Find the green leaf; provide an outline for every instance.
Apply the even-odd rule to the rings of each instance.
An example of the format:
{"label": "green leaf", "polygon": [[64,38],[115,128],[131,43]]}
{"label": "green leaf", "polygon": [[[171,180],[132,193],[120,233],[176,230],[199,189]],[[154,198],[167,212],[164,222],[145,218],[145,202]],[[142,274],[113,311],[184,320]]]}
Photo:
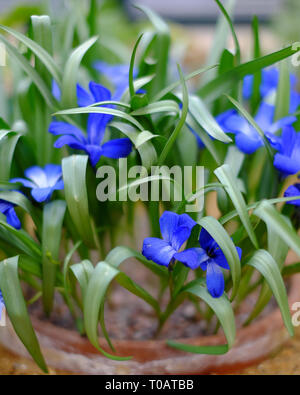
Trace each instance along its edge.
{"label": "green leaf", "polygon": [[[59,85],[61,80],[61,73],[57,64],[50,54],[40,45],[36,42],[27,37],[19,32],[11,28],[6,26],[0,25],[0,28],[10,34],[14,37],[21,42],[35,54],[38,59],[42,62],[49,72],[57,82]],[[38,17],[34,15],[34,23],[36,23]],[[41,18],[48,18],[50,17],[44,16]]]}
{"label": "green leaf", "polygon": [[105,259],[106,262],[115,267],[118,268],[121,263],[130,258],[134,258],[140,261],[141,263],[155,274],[165,279],[168,279],[168,272],[166,268],[160,266],[153,262],[148,260],[139,252],[132,249],[128,247],[119,246],[110,251],[110,252]]}
{"label": "green leaf", "polygon": [[28,233],[23,230],[17,230],[13,227],[6,223],[6,221],[0,219],[0,232],[1,238],[6,240],[22,251],[26,254],[31,256],[36,259],[41,259],[41,251],[39,245],[30,237]]}
{"label": "green leaf", "polygon": [[[109,354],[102,349],[99,344],[98,333],[98,326],[100,310],[108,288],[112,280],[118,275],[119,271],[115,268],[105,262],[100,262],[93,271],[89,279],[84,299],[84,322],[86,333],[92,345],[105,356],[113,360],[122,361],[132,359],[129,357],[120,357]],[[75,265],[71,268],[74,270]]]}
{"label": "green leaf", "polygon": [[14,191],[0,191],[0,199],[10,202],[22,208],[30,215],[38,229],[39,231],[41,228],[41,221],[39,215],[39,214],[28,198],[22,194],[18,192]]}
{"label": "green leaf", "polygon": [[86,174],[88,162],[88,156],[74,155],[73,156],[63,159],[62,163],[62,167],[65,190],[66,201],[69,212],[79,234],[84,243],[92,248],[95,246],[94,234],[89,211],[88,197],[86,181]]}
{"label": "green leaf", "polygon": [[129,75],[129,90],[131,98],[131,100],[134,96],[135,95],[134,80],[133,76],[134,72],[135,59],[138,46],[143,36],[143,34],[141,34],[138,39],[134,47],[131,58],[130,62]]}
{"label": "green leaf", "polygon": [[290,109],[290,77],[289,68],[287,60],[284,60],[280,63],[279,68],[280,71],[278,87],[276,92],[276,96],[275,111],[274,120],[276,121],[280,119],[289,115]]}
{"label": "green leaf", "polygon": [[43,274],[42,290],[43,292],[43,303],[44,311],[49,316],[53,308],[54,290],[55,287],[56,273],[58,267],[58,263],[62,231],[62,226],[66,209],[66,201],[58,200],[44,205],[43,216],[42,250]]}
{"label": "green leaf", "polygon": [[230,303],[226,295],[224,294],[219,298],[213,298],[207,290],[203,280],[195,280],[182,289],[182,293],[190,294],[199,298],[208,304],[210,308],[214,311],[220,322],[227,340],[227,344],[223,345],[209,346],[199,346],[179,343],[175,341],[168,341],[167,344],[172,347],[187,352],[214,355],[225,354],[233,346],[235,339],[236,331],[234,314]]}
{"label": "green leaf", "polygon": [[208,134],[193,117],[189,114],[188,114],[187,118],[187,122],[188,126],[192,128],[197,134],[201,139],[203,143],[207,149],[210,153],[217,165],[220,166],[222,163],[222,156],[221,156],[219,151],[215,145],[215,143],[210,137]]}
{"label": "green leaf", "polygon": [[[173,83],[169,85],[154,96],[152,100],[153,102],[157,102],[160,100],[165,96],[170,93],[175,89],[179,87],[180,87],[181,82],[180,80],[178,81]],[[189,74],[184,77],[186,82],[193,78],[199,75],[215,68],[219,65],[218,64],[214,64],[212,65],[198,69]]]}
{"label": "green leaf", "polygon": [[0,130],[0,181],[7,181],[10,179],[11,167],[16,146],[18,141],[21,136],[20,134],[13,131],[4,130]]}
{"label": "green leaf", "polygon": [[[46,54],[52,55],[53,49],[52,36],[51,21],[49,16],[45,15],[40,16],[32,15],[31,20],[32,34],[34,42],[38,44],[46,50]],[[57,73],[56,78],[50,73],[45,65],[40,61],[38,55],[35,60],[35,68],[39,74],[47,84],[49,88],[52,88],[52,79],[56,80],[58,85],[60,86],[61,79],[60,72]],[[52,66],[54,62],[51,56],[50,57]]]}
{"label": "green leaf", "polygon": [[230,273],[232,277],[233,284],[233,288],[231,298],[232,301],[234,299],[238,291],[241,275],[241,265],[238,253],[234,244],[232,240],[226,231],[223,227],[215,218],[211,217],[205,217],[200,220],[199,224],[206,229],[208,233],[212,236],[217,243],[224,254],[230,267]]}
{"label": "green leaf", "polygon": [[55,99],[54,99],[50,90],[46,84],[36,71],[27,60],[24,56],[20,54],[16,48],[5,38],[0,34],[0,39],[5,45],[7,51],[17,62],[22,68],[25,72],[32,80],[51,109],[55,110],[57,107],[57,103]]}
{"label": "green leaf", "polygon": [[16,333],[32,357],[40,368],[46,373],[48,373],[47,367],[44,359],[28,313],[23,295],[18,275],[18,263],[19,257],[15,257],[6,259],[0,263],[0,286],[4,299],[8,315]]}
{"label": "green leaf", "polygon": [[238,187],[237,179],[233,176],[232,171],[228,165],[226,163],[214,171],[215,174],[219,180],[224,186],[232,202],[235,207],[246,230],[255,248],[258,248],[258,243],[253,229],[251,223],[247,210],[247,207],[241,192]]}
{"label": "green leaf", "polygon": [[98,38],[99,37],[93,37],[82,44],[73,51],[70,56],[65,66],[62,82],[62,107],[73,107],[77,105],[76,85],[78,81],[78,72],[82,59],[88,50],[94,45]]}
{"label": "green leaf", "polygon": [[275,233],[292,249],[296,252],[299,257],[300,255],[300,239],[296,232],[289,224],[286,220],[284,216],[282,216],[268,201],[264,201],[255,209],[254,214],[263,220],[268,226],[268,228],[272,228]]}
{"label": "green leaf", "polygon": [[101,114],[107,114],[115,116],[125,120],[129,122],[135,126],[142,131],[144,130],[143,126],[134,118],[130,115],[126,113],[119,110],[104,107],[102,108],[90,106],[86,106],[88,107],[75,108],[66,110],[59,111],[52,115],[65,115],[86,114],[96,113]]}
{"label": "green leaf", "polygon": [[211,136],[216,139],[225,143],[229,143],[232,142],[232,139],[226,135],[222,129],[208,110],[205,105],[201,99],[195,96],[191,96],[189,100],[189,110],[191,114],[194,118],[197,123]]}
{"label": "green leaf", "polygon": [[175,101],[171,100],[164,100],[153,103],[150,103],[150,104],[142,108],[136,110],[132,112],[131,113],[132,116],[137,116],[148,115],[163,112],[173,112],[178,113],[179,111],[179,107],[177,103]]}
{"label": "green leaf", "polygon": [[[148,169],[157,162],[157,154],[155,149],[150,139],[151,139],[157,136],[152,134],[149,135],[150,132],[146,131],[140,132],[132,126],[125,123],[117,122],[113,122],[109,125],[119,130],[129,138],[132,142],[139,153],[141,158],[142,164],[144,166]],[[148,133],[148,138],[143,141],[143,137],[144,137],[143,133]]]}
{"label": "green leaf", "polygon": [[180,119],[175,128],[173,132],[169,138],[160,156],[158,161],[158,165],[161,166],[165,161],[170,151],[175,143],[178,136],[185,123],[187,116],[188,112],[189,100],[188,92],[184,77],[181,70],[180,66],[178,64],[178,71],[179,73],[182,86],[183,94],[183,100],[182,98],[183,105]]}
{"label": "green leaf", "polygon": [[231,19],[229,15],[226,10],[222,4],[219,0],[215,0],[215,1],[219,7],[229,25],[232,35],[235,46],[236,52],[237,63],[239,64],[240,62],[240,56],[241,52],[239,42],[237,38],[233,24]]}
{"label": "green leaf", "polygon": [[249,74],[253,74],[261,70],[266,67],[270,66],[298,52],[298,50],[294,50],[292,45],[281,50],[245,63],[239,65],[227,72],[222,74],[211,81],[199,89],[198,93],[201,98],[211,102],[219,97],[226,92],[230,91],[235,85],[239,81]]}
{"label": "green leaf", "polygon": [[291,319],[288,301],[287,295],[283,280],[278,266],[271,255],[267,251],[263,250],[258,250],[251,259],[248,263],[248,265],[252,266],[262,274],[271,289],[280,309],[284,323],[290,335],[293,337],[294,331]]}
{"label": "green leaf", "polygon": [[135,5],[135,7],[145,13],[153,25],[156,31],[156,38],[154,44],[154,55],[156,62],[156,76],[151,85],[150,90],[150,96],[152,96],[161,90],[162,87],[166,85],[167,78],[168,74],[168,63],[170,44],[170,33],[168,25],[154,12],[149,8],[145,6],[139,5]]}
{"label": "green leaf", "polygon": [[80,263],[75,264],[71,266],[70,270],[72,271],[80,286],[82,297],[84,302],[88,284],[90,278],[93,273],[94,269],[94,268],[92,264],[89,260],[85,260]]}

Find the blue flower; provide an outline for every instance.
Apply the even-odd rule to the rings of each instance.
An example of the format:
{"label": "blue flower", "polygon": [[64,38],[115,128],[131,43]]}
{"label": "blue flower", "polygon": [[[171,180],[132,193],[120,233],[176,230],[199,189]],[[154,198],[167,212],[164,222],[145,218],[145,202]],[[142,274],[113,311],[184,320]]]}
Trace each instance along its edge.
{"label": "blue flower", "polygon": [[[263,145],[263,141],[261,137],[254,127],[243,117],[237,113],[237,111],[231,109],[223,113],[216,117],[217,121],[226,133],[232,133],[236,135],[235,142],[238,148],[243,152],[250,155]],[[288,116],[274,122],[275,106],[262,102],[254,118],[257,124],[258,124],[272,144],[277,144],[277,141],[275,133],[276,132],[285,126],[290,125],[298,119],[293,116]]]}
{"label": "blue flower", "polygon": [[[94,68],[102,74],[111,82],[115,89],[115,92],[113,96],[113,100],[120,100],[123,95],[125,91],[129,85],[129,64],[122,64],[112,65],[102,61],[94,62]],[[134,69],[133,77],[136,78],[137,74],[138,74],[137,69]]]}
{"label": "blue flower", "polygon": [[44,169],[40,167],[36,166],[30,167],[25,171],[25,175],[27,179],[21,178],[16,178],[11,180],[11,182],[20,182],[25,187],[31,189],[31,195],[36,201],[40,203],[45,201],[49,201],[52,195],[55,190],[61,190],[65,187],[62,178],[62,170],[61,165],[47,164]]}
{"label": "blue flower", "polygon": [[[284,197],[300,197],[300,184],[298,183],[293,185],[292,185],[288,187],[284,194]],[[295,205],[300,207],[300,199],[296,199],[298,200],[294,200],[286,202],[288,204],[290,204]]]}
{"label": "blue flower", "polygon": [[21,228],[21,223],[15,211],[15,204],[9,202],[4,200],[0,199],[0,212],[6,216],[6,219],[7,223],[13,227],[18,230]]}
{"label": "blue flower", "polygon": [[173,212],[165,211],[160,218],[160,226],[162,237],[162,239],[150,237],[144,240],[142,253],[147,259],[151,260],[160,265],[165,266],[169,266],[170,263],[183,244],[190,236],[192,228],[196,225],[196,222],[194,221],[186,214],[179,215]]}
{"label": "blue flower", "polygon": [[274,161],[274,166],[285,176],[298,173],[300,170],[300,132],[296,132],[293,127],[289,126],[283,128],[282,136],[277,138],[277,148],[279,152],[275,154]]}
{"label": "blue flower", "polygon": [[2,311],[5,306],[4,300],[3,297],[1,290],[0,291],[0,319],[1,321]]}
{"label": "blue flower", "polygon": [[[279,82],[279,70],[273,66],[272,68],[262,69],[262,78],[260,88],[260,94],[262,98],[264,98],[269,95],[276,92]],[[290,111],[291,113],[295,112],[300,103],[300,95],[295,91],[295,87],[297,83],[297,79],[295,75],[290,74],[290,87],[291,91],[290,102]],[[254,77],[253,75],[248,75],[244,78],[243,85],[243,97],[246,99],[250,99],[252,95],[253,91],[253,87]]]}
{"label": "blue flower", "polygon": [[[199,240],[201,248],[192,248],[175,254],[174,258],[181,262],[188,267],[194,270],[200,267],[202,270],[206,271],[206,278],[207,288],[209,292],[214,298],[218,298],[223,294],[225,285],[223,274],[221,268],[229,270],[230,268],[223,252],[219,246],[209,233],[202,227]],[[236,247],[238,253],[241,260],[242,252],[240,248]]]}
{"label": "blue flower", "polygon": [[[122,138],[109,141],[103,144],[102,143],[107,125],[112,118],[112,116],[107,114],[89,114],[87,125],[87,136],[77,127],[68,123],[55,121],[50,124],[49,128],[49,132],[54,135],[60,136],[53,146],[59,148],[66,145],[73,149],[85,151],[89,156],[92,166],[96,166],[99,160],[102,155],[110,158],[117,159],[123,157],[127,157],[130,153],[132,149],[132,144],[128,138]],[[89,83],[90,92],[88,92],[78,85],[77,89],[78,105],[83,107],[91,105],[101,101],[111,101],[111,94],[108,89],[94,82]]]}

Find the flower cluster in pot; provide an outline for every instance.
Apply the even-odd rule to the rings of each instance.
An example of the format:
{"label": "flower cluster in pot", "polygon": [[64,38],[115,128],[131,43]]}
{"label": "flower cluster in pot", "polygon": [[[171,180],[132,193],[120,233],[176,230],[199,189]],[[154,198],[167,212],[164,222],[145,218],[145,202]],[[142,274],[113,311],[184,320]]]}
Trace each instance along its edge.
{"label": "flower cluster in pot", "polygon": [[[187,352],[217,354],[225,353],[233,346],[236,332],[234,312],[249,294],[257,291],[257,301],[244,324],[249,325],[262,311],[274,294],[289,334],[293,332],[284,280],[285,276],[300,271],[300,265],[284,266],[289,248],[300,254],[300,240],[297,234],[300,222],[300,188],[296,178],[300,170],[300,130],[298,109],[300,102],[296,77],[290,73],[287,58],[295,53],[291,46],[263,57],[254,49],[253,60],[241,64],[240,50],[233,26],[230,22],[236,45],[234,54],[225,49],[219,53],[220,62],[184,75],[178,65],[178,76],[173,73],[176,59],[172,58],[170,33],[167,24],[149,9],[141,7],[152,23],[153,27],[138,39],[128,63],[104,62],[106,51],[112,51],[118,59],[118,49],[113,45],[108,49],[88,34],[84,42],[78,43],[78,33],[75,27],[68,49],[58,39],[54,46],[40,34],[41,28],[52,35],[50,16],[32,17],[30,37],[2,25],[0,40],[5,43],[12,61],[16,60],[23,71],[13,75],[13,84],[19,87],[5,100],[13,104],[3,118],[0,145],[4,166],[0,171],[0,246],[3,259],[0,265],[0,313],[4,304],[15,331],[36,362],[43,370],[47,369],[39,344],[31,323],[27,305],[42,300],[45,315],[51,316],[57,292],[61,294],[79,330],[105,357],[117,360],[128,360],[116,354],[105,326],[104,304],[109,295],[107,291],[113,280],[152,307],[158,332],[183,301],[188,300],[201,310],[203,320],[210,320],[212,311],[216,315],[225,333],[226,344],[207,347],[193,346],[166,339],[168,345]],[[213,200],[218,205],[212,217],[207,204],[199,213],[185,213],[186,196],[179,202],[174,200],[142,202],[148,215],[150,224],[149,236],[136,248],[116,245],[117,236],[122,232],[127,235],[133,234],[137,204],[130,201],[99,202],[96,198],[97,171],[107,164],[119,172],[118,163],[119,158],[127,158],[129,165],[144,165],[148,170],[153,166],[205,166],[205,182],[200,190],[193,190],[193,197],[202,192],[206,197],[206,204]],[[121,263],[129,258],[135,258],[136,264],[158,277],[160,285],[156,295],[148,293],[146,284],[138,284],[121,268]],[[28,54],[22,54],[5,36],[11,35],[27,48]],[[35,293],[26,304],[20,283],[26,283]],[[108,354],[99,343],[98,324],[112,351]],[[209,77],[200,79],[188,89],[187,81],[198,75],[205,76],[209,71]],[[151,182],[150,173],[135,180],[139,184]],[[90,14],[83,12],[82,21],[89,31]],[[93,262],[94,251],[98,252],[99,262]],[[223,17],[230,19],[222,6]],[[27,55],[34,57],[35,62],[31,63]],[[58,31],[64,27],[57,22]],[[279,67],[273,65],[280,60]]]}

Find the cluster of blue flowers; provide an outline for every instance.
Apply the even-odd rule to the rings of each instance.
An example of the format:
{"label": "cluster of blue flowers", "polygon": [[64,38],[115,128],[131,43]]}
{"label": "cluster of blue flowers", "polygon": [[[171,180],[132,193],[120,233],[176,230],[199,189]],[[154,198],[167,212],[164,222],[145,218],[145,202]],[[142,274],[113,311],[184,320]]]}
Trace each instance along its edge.
{"label": "cluster of blue flowers", "polygon": [[[87,124],[87,135],[82,131],[73,125],[64,122],[52,121],[49,127],[49,132],[56,136],[60,136],[55,143],[53,147],[60,148],[67,144],[71,149],[81,150],[87,153],[90,159],[91,164],[95,167],[99,161],[101,156],[117,159],[123,157],[127,157],[130,153],[132,149],[132,142],[127,138],[122,138],[116,139],[103,143],[106,127],[113,117],[106,114],[89,114]],[[128,65],[110,65],[104,62],[96,62],[94,67],[104,75],[110,81],[113,86],[115,91],[113,95],[107,88],[94,82],[90,82],[88,92],[78,84],[77,87],[77,93],[78,105],[82,107],[89,106],[96,103],[104,101],[119,100],[122,96],[128,87],[128,79],[129,69]],[[13,183],[20,183],[26,188],[31,189],[31,195],[36,202],[40,203],[49,201],[54,191],[64,189],[64,184],[62,178],[62,169],[60,165],[48,164],[43,168],[36,166],[31,167],[25,171],[25,178],[15,178],[10,181]],[[21,223],[16,213],[14,204],[0,199],[0,212],[6,216],[7,223],[17,229],[21,229]],[[57,83],[53,81],[52,88],[52,93],[59,102],[61,98],[61,93]],[[137,75],[136,69],[133,76]]]}
{"label": "cluster of blue flowers", "polygon": [[[274,120],[275,110],[275,105],[269,104],[268,99],[275,96],[279,81],[279,71],[275,68],[270,68],[262,70],[262,82],[260,86],[260,93],[262,101],[254,118],[256,122],[262,130],[274,149],[278,151],[274,159],[274,166],[285,176],[292,174],[296,174],[300,169],[300,161],[297,157],[300,147],[299,143],[300,139],[300,133],[297,133],[292,126],[297,119],[294,115],[290,115],[276,121]],[[263,140],[252,125],[235,110],[231,109],[217,116],[216,119],[225,132],[234,134],[236,146],[243,152],[247,154],[252,154],[263,145]],[[297,80],[295,76],[291,74],[290,81],[290,114],[294,113],[300,104],[300,96],[295,89]],[[253,75],[245,77],[243,85],[243,95],[245,99],[250,99],[253,89]],[[275,133],[282,131],[281,137]]]}
{"label": "cluster of blue flowers", "polygon": [[[179,215],[173,212],[165,211],[160,218],[160,226],[162,239],[150,237],[144,240],[142,252],[147,259],[151,260],[160,265],[168,267],[173,265],[176,259],[186,266],[193,270],[200,268],[206,272],[206,282],[209,293],[215,298],[222,296],[225,285],[222,268],[229,270],[229,266],[226,258],[223,252],[219,246],[209,233],[202,227],[199,240],[200,247],[190,248],[183,251],[179,251],[184,243],[189,239],[192,229],[197,223],[186,214]],[[238,246],[237,249],[240,258],[241,260],[242,251]]]}

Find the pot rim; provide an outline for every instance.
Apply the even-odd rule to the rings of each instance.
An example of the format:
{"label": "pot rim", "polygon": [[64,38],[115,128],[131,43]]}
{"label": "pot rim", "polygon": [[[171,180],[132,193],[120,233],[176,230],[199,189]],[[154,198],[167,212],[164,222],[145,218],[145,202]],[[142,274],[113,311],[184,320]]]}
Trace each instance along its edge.
{"label": "pot rim", "polygon": [[[123,340],[113,339],[113,344],[116,350],[116,355],[121,356],[132,356],[134,360],[142,362],[169,357],[182,355],[184,352],[173,348],[167,345],[165,339],[135,340]],[[55,337],[55,342],[63,350],[67,352],[79,352],[91,356],[95,354],[99,355],[99,351],[91,345],[88,338],[80,336],[80,334],[74,330],[66,329],[45,321],[32,316],[32,322],[38,336]],[[269,333],[270,332],[285,331],[284,325],[279,308],[277,308],[264,317],[256,321],[247,327],[243,327],[237,330],[236,340],[233,349],[252,339],[256,339]],[[189,338],[182,338],[176,339],[176,342],[201,346],[206,345],[215,345],[224,344],[225,338],[224,334],[215,334],[217,335],[201,336]],[[296,274],[290,280],[290,287],[288,295],[289,307],[295,302],[300,301],[300,274]],[[104,350],[111,353],[111,351],[104,337],[99,337],[99,343]]]}

